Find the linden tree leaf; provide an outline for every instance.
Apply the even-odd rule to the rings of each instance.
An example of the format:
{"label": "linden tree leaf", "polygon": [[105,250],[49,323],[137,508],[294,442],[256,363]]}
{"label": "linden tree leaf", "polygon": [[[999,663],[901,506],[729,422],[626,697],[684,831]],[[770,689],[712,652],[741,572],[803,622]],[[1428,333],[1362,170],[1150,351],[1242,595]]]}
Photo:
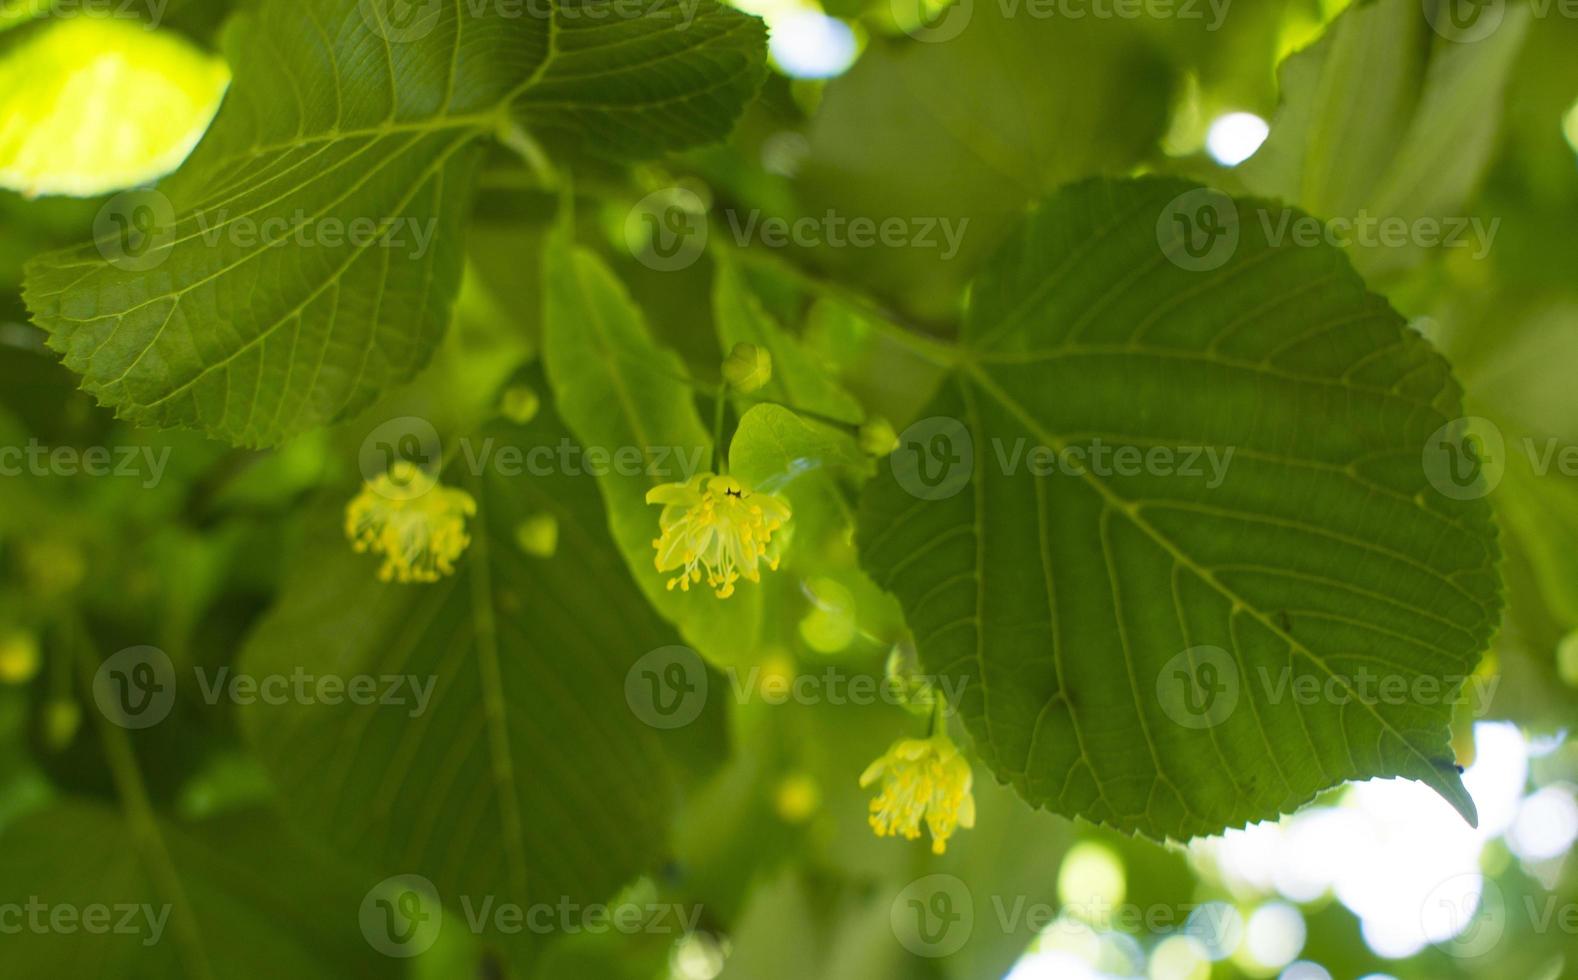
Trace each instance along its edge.
{"label": "linden tree leaf", "polygon": [[[957,367],[865,494],[859,523],[862,557],[876,580],[900,597],[926,670],[964,688],[959,709],[984,761],[1031,804],[1157,838],[1185,839],[1285,813],[1344,780],[1401,775],[1429,784],[1472,822],[1475,810],[1454,766],[1448,730],[1457,688],[1473,670],[1500,617],[1498,546],[1488,503],[1454,483],[1432,453],[1463,408],[1446,362],[1358,277],[1335,248],[1271,244],[1253,214],[1260,208],[1177,180],[1077,184],[1045,201],[974,282]],[[1172,219],[1209,207],[1229,236],[1197,261],[1199,239]]]}
{"label": "linden tree leaf", "polygon": [[694,146],[722,140],[765,77],[765,27],[760,20],[738,14],[710,0],[672,0],[634,5],[639,15],[610,16],[610,11],[621,9],[609,0],[562,0],[557,6],[554,56],[546,69],[515,99],[515,114],[531,132],[553,142],[570,142],[589,153],[614,158],[651,157],[656,150]]}
{"label": "linden tree leaf", "polygon": [[252,809],[194,821],[161,818],[142,829],[102,804],[67,799],[16,820],[0,831],[0,867],[9,895],[38,899],[46,924],[56,909],[72,910],[72,929],[16,928],[5,939],[7,974],[18,976],[57,976],[67,963],[95,963],[92,973],[131,980],[250,975],[264,962],[281,975],[327,980],[347,976],[388,976],[391,962],[356,934],[331,925],[355,913],[368,884],[327,857],[285,837],[276,814]]}
{"label": "linden tree leaf", "polygon": [[[1459,219],[1491,162],[1501,121],[1503,94],[1530,25],[1531,10],[1512,4],[1477,18],[1491,33],[1460,36],[1445,3],[1439,13],[1423,14],[1416,0],[1383,0],[1350,6],[1317,43],[1285,60],[1281,69],[1282,104],[1260,151],[1236,171],[1253,193],[1282,198],[1322,218],[1450,221]],[[1424,241],[1398,242],[1352,231],[1354,262],[1369,276],[1400,274],[1425,257]]]}
{"label": "linden tree leaf", "polygon": [[158,190],[111,200],[99,217],[92,244],[43,257],[31,265],[24,294],[35,319],[90,393],[140,424],[189,426],[241,445],[273,445],[309,428],[348,417],[425,365],[448,322],[463,263],[461,236],[485,135],[502,134],[514,143],[535,127],[623,156],[650,155],[719,138],[754,90],[765,54],[757,21],[709,2],[644,4],[636,16],[602,0],[508,13],[458,4],[429,4],[398,24],[366,0],[264,0],[229,23],[223,43],[235,80],[210,132],[180,171]]}
{"label": "linden tree leaf", "polygon": [[310,527],[313,543],[297,565],[281,600],[253,635],[236,670],[251,676],[377,677],[378,703],[261,702],[242,708],[242,728],[277,784],[285,810],[330,844],[391,874],[419,874],[432,881],[438,899],[451,906],[492,896],[522,905],[603,902],[661,858],[679,777],[663,739],[681,737],[656,727],[663,719],[640,715],[627,687],[632,664],[677,640],[633,586],[608,537],[598,489],[585,473],[518,476],[507,467],[507,455],[560,446],[568,434],[547,405],[524,427],[500,422],[484,429],[470,453],[489,453],[482,477],[445,476],[477,501],[470,545],[452,576],[424,587],[380,583],[375,557],[353,553],[343,536],[341,512],[323,513]]}

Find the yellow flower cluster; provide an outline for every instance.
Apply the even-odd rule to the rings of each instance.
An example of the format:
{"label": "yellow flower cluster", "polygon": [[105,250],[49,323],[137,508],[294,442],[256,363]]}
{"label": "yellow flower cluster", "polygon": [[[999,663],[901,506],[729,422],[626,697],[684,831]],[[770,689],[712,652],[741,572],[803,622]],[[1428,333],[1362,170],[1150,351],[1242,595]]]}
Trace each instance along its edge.
{"label": "yellow flower cluster", "polygon": [[659,520],[661,536],[652,542],[656,550],[655,566],[659,572],[679,571],[666,585],[688,591],[692,583],[700,582],[705,571],[708,586],[722,599],[732,595],[739,580],[759,582],[761,562],[773,570],[778,569],[782,539],[773,537],[792,516],[787,502],[773,495],[754,492],[733,477],[702,473],[686,482],[665,484],[650,490],[646,502],[664,505]]}
{"label": "yellow flower cluster", "polygon": [[378,575],[381,581],[433,582],[454,572],[454,563],[471,544],[466,529],[466,519],[476,514],[476,502],[467,492],[442,486],[409,461],[396,462],[388,472],[367,483],[347,507],[345,529],[357,553],[371,552],[385,556]]}
{"label": "yellow flower cluster", "polygon": [[870,824],[878,836],[901,835],[910,840],[918,838],[923,819],[932,839],[933,854],[944,854],[948,840],[958,827],[971,828],[975,822],[975,804],[971,791],[973,776],[970,765],[945,733],[939,732],[927,739],[901,739],[867,768],[860,778],[860,786],[867,787],[880,778],[883,788],[870,805]]}

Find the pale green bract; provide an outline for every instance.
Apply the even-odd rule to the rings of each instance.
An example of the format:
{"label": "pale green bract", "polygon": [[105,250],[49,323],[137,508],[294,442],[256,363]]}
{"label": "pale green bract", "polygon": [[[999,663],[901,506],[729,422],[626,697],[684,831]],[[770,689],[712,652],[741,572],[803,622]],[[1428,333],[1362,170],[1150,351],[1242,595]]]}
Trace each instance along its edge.
{"label": "pale green bract", "polygon": [[634,17],[585,1],[555,5],[552,18],[440,4],[428,19],[397,26],[375,16],[381,5],[371,0],[267,1],[230,23],[224,40],[235,83],[210,132],[181,170],[156,192],[110,201],[88,246],[43,257],[30,266],[24,295],[33,316],[90,393],[141,424],[192,427],[240,445],[273,445],[310,428],[350,416],[425,364],[446,327],[462,266],[461,238],[485,136],[498,134],[517,147],[533,132],[594,154],[634,158],[719,139],[754,92],[765,68],[761,22],[712,3],[649,3]]}
{"label": "pale green bract", "polygon": [[[1208,193],[1185,182],[1156,180],[1080,183],[1049,199],[992,260],[974,284],[958,366],[862,499],[858,541],[866,568],[901,599],[925,669],[965,688],[959,707],[981,757],[1031,804],[1157,838],[1187,839],[1288,812],[1343,780],[1402,775],[1428,783],[1472,822],[1475,812],[1449,750],[1450,688],[1472,672],[1500,617],[1497,539],[1485,500],[1448,497],[1431,486],[1421,460],[1428,440],[1461,411],[1461,394],[1444,361],[1359,279],[1335,249],[1269,245],[1251,203],[1205,198],[1238,213],[1238,246],[1213,269],[1192,269],[1168,218],[1182,195]],[[1197,458],[1198,476],[1173,463],[1044,473],[1046,456],[1099,441],[1109,447],[1233,450],[1222,473]]]}

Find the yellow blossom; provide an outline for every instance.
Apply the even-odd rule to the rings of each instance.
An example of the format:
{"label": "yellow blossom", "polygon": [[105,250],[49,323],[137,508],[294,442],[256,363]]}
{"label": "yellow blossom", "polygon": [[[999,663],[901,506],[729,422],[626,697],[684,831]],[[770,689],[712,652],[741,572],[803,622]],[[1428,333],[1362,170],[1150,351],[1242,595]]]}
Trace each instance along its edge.
{"label": "yellow blossom", "polygon": [[0,683],[22,684],[32,679],[39,670],[41,659],[37,638],[30,632],[23,630],[17,630],[0,637]]}
{"label": "yellow blossom", "polygon": [[432,582],[454,571],[454,562],[471,543],[465,529],[466,519],[476,514],[476,503],[466,491],[441,486],[408,461],[396,462],[388,472],[367,483],[347,507],[345,529],[356,551],[383,554],[385,561],[378,574],[381,581]]}
{"label": "yellow blossom", "polygon": [[773,537],[792,516],[788,504],[774,495],[754,492],[733,477],[702,473],[683,483],[665,484],[650,490],[646,502],[665,506],[659,518],[661,536],[653,542],[656,552],[655,566],[659,572],[679,571],[678,575],[668,581],[667,586],[688,591],[692,583],[700,582],[705,570],[707,583],[721,599],[732,595],[738,580],[759,582],[761,562],[773,570],[778,569],[783,536]]}
{"label": "yellow blossom", "polygon": [[948,840],[958,827],[971,828],[975,822],[975,805],[971,790],[973,775],[969,764],[945,733],[940,732],[924,739],[901,739],[869,766],[860,777],[860,785],[865,788],[881,777],[882,790],[870,805],[870,824],[878,836],[901,835],[910,840],[919,838],[922,819],[931,834],[933,854],[944,854]]}

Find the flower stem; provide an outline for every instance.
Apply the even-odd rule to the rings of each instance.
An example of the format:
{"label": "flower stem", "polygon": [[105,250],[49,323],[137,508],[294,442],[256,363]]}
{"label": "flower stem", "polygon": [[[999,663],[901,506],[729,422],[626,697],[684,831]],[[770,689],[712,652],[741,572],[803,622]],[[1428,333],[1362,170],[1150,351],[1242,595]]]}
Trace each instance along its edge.
{"label": "flower stem", "polygon": [[713,429],[713,454],[716,473],[723,474],[727,472],[727,456],[723,449],[723,432],[727,399],[727,385],[720,385],[715,394],[715,409]]}

